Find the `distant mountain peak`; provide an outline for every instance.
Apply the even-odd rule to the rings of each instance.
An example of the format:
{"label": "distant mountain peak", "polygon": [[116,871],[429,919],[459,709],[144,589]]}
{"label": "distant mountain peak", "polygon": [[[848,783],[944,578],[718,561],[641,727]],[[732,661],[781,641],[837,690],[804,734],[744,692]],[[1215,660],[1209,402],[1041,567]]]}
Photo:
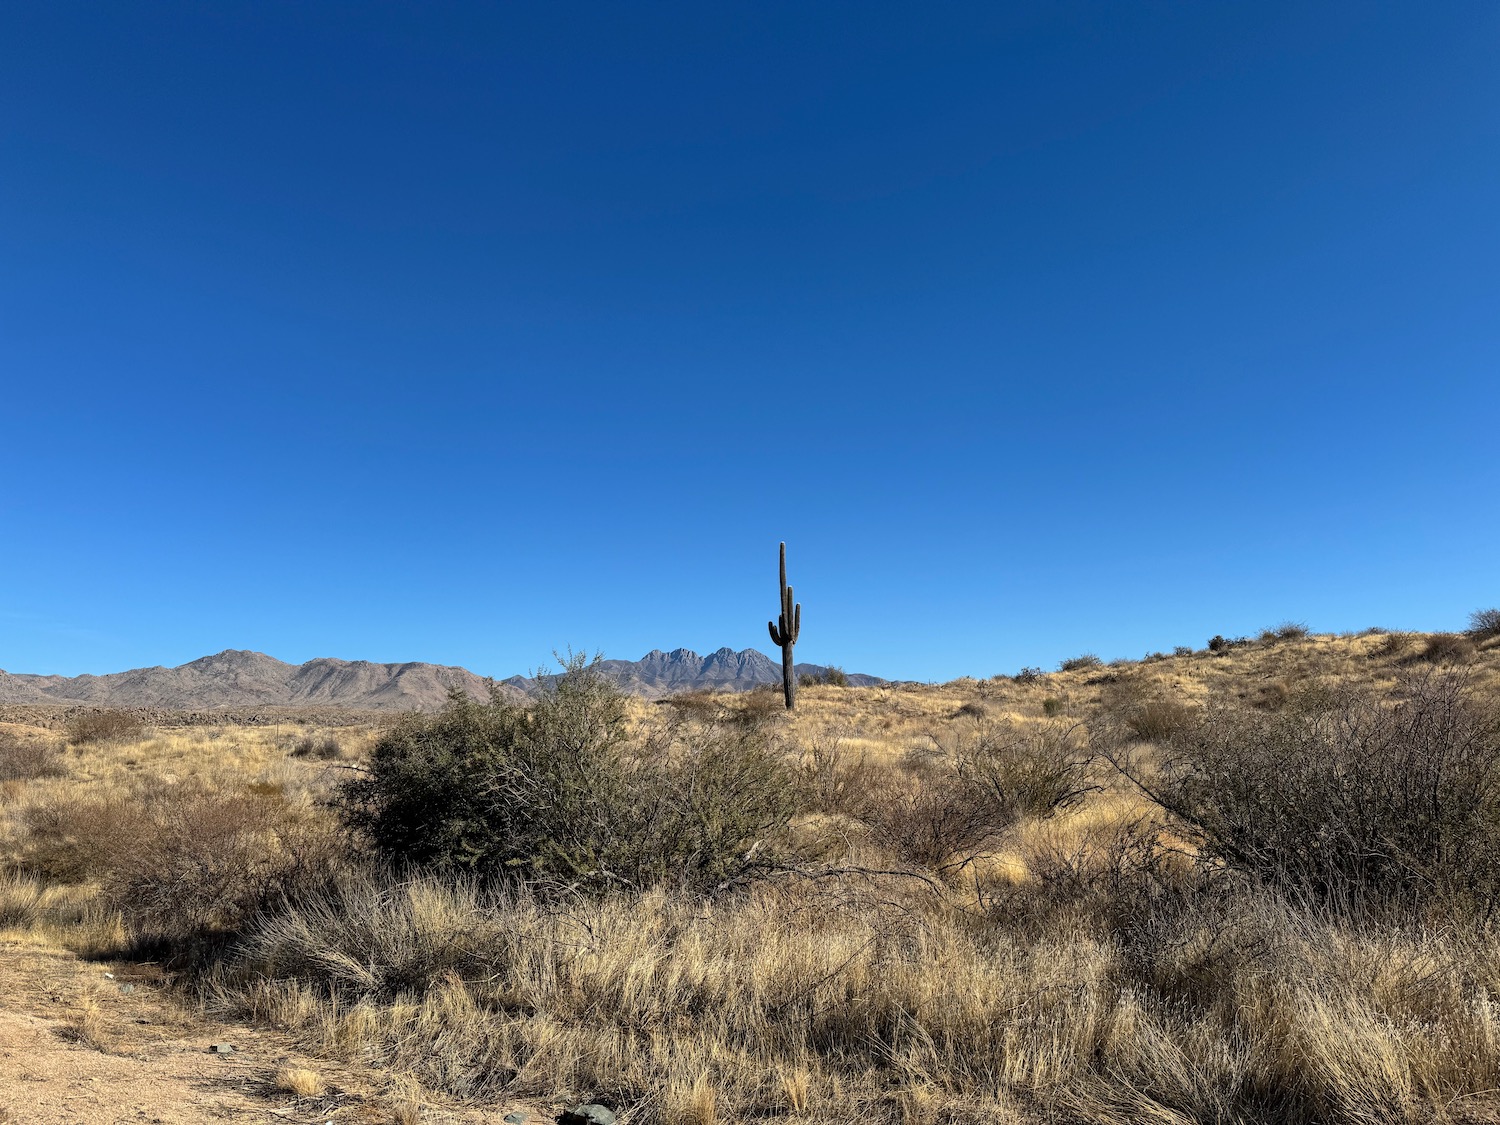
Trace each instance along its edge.
{"label": "distant mountain peak", "polygon": [[[173,668],[156,666],[107,675],[70,677],[0,673],[0,703],[55,703],[176,710],[206,710],[272,706],[388,710],[432,709],[443,705],[454,686],[476,698],[488,698],[490,682],[463,668],[416,662],[384,664],[323,656],[295,665],[253,650],[228,649]],[[737,691],[780,682],[780,665],[756,649],[737,651],[725,646],[704,657],[685,647],[666,652],[654,648],[638,661],[603,660],[599,671],[627,693],[653,698],[702,689]],[[541,687],[536,679],[517,675],[499,682],[502,693],[517,699],[535,695]],[[849,681],[856,686],[884,682],[875,677],[850,674]],[[797,665],[799,675],[827,671],[816,665]]]}

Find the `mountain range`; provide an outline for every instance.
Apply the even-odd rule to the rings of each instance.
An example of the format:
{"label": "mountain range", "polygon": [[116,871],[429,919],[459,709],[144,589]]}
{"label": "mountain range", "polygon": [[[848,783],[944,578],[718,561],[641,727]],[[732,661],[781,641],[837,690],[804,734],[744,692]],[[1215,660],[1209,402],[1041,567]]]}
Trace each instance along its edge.
{"label": "mountain range", "polygon": [[[387,664],[322,657],[294,665],[254,651],[227,650],[173,668],[151,667],[104,675],[56,676],[0,672],[0,704],[84,704],[112,708],[195,709],[320,706],[365,710],[428,710],[440,706],[454,686],[477,698],[487,698],[489,681],[464,668],[416,662]],[[638,661],[602,660],[599,671],[626,692],[651,699],[693,690],[744,690],[781,681],[780,664],[756,650],[720,649],[705,656],[681,648],[668,652],[653,650]],[[498,682],[501,694],[518,702],[535,695],[541,687],[535,678],[514,676]],[[875,676],[848,674],[850,685],[867,686],[885,682]],[[826,674],[827,667],[798,663],[798,676]]]}

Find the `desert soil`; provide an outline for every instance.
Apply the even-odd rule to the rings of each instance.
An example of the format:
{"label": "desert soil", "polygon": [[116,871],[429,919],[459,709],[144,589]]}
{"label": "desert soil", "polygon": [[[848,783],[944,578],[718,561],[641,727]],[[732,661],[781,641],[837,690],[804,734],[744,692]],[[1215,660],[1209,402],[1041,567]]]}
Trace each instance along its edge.
{"label": "desert soil", "polygon": [[[505,1114],[521,1110],[537,1125],[550,1119],[537,1108],[510,1104],[478,1109],[423,1103],[419,1114],[393,1098],[390,1076],[307,1057],[288,1038],[268,1030],[204,1019],[180,1007],[163,989],[159,973],[149,966],[89,962],[65,951],[0,941],[0,1123],[7,1125],[195,1125],[209,1122],[362,1125],[420,1121],[434,1125],[500,1125]],[[324,1077],[326,1095],[301,1099],[276,1087],[276,1074],[284,1067],[306,1067]],[[218,1043],[233,1044],[234,1052],[220,1056],[211,1050]]]}

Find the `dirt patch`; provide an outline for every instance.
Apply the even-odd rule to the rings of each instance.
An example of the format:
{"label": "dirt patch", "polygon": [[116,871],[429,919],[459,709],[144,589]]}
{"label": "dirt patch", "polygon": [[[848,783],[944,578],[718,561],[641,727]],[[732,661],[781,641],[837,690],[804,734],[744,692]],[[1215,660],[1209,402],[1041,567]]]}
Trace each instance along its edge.
{"label": "dirt patch", "polygon": [[[188,1125],[210,1122],[373,1125],[399,1120],[389,1095],[393,1078],[382,1072],[355,1069],[300,1054],[288,1038],[262,1029],[198,1019],[165,996],[152,966],[105,965],[83,961],[68,952],[0,942],[0,1124],[9,1125]],[[425,1103],[419,1120],[448,1125],[500,1125],[503,1115],[521,1108],[538,1125],[548,1119],[533,1108],[508,1105],[475,1109]],[[321,1075],[325,1091],[318,1097],[298,1097],[277,1086],[278,1072],[301,1067]],[[218,1055],[213,1046],[232,1043],[234,1051]]]}

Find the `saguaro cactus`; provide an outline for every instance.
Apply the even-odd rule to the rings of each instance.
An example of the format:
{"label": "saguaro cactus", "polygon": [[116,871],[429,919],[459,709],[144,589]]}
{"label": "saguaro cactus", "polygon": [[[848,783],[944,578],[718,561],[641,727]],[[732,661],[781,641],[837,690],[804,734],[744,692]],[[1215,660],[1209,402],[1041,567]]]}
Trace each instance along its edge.
{"label": "saguaro cactus", "polygon": [[767,622],[772,642],[781,648],[785,706],[788,711],[795,707],[796,678],[794,668],[793,647],[800,633],[800,604],[794,603],[792,587],[788,586],[786,578],[786,549],[784,541],[780,545],[780,590],[781,612],[777,623]]}

